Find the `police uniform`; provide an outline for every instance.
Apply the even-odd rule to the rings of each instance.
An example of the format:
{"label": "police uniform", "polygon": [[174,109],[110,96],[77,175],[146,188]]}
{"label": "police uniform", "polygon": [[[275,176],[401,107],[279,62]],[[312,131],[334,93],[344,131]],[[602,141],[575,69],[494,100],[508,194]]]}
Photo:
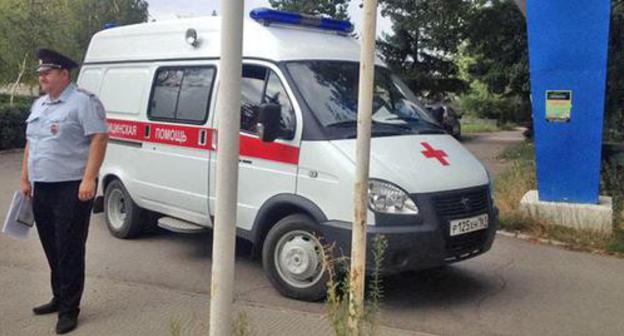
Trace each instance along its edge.
{"label": "police uniform", "polygon": [[[97,97],[81,89],[70,83],[57,99],[53,99],[47,94],[36,100],[26,121],[27,125],[26,134],[29,148],[28,163],[28,176],[33,188],[33,210],[38,233],[46,255],[51,272],[51,286],[54,297],[52,302],[61,316],[66,313],[77,317],[84,284],[85,258],[85,247],[92,204],[92,200],[84,202],[78,199],[79,187],[84,175],[89,153],[91,135],[98,133],[107,133],[107,127],[104,107]],[[39,49],[40,67],[70,69],[78,65],[64,56],[49,50]]]}

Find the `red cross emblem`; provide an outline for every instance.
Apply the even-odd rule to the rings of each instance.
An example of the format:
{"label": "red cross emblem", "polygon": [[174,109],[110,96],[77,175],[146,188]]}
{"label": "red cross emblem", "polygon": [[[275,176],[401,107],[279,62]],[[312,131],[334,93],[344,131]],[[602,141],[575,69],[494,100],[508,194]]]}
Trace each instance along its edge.
{"label": "red cross emblem", "polygon": [[434,149],[431,145],[426,142],[421,142],[421,144],[426,150],[420,152],[427,158],[434,158],[438,160],[443,166],[447,166],[451,164],[446,160],[447,154],[443,151]]}

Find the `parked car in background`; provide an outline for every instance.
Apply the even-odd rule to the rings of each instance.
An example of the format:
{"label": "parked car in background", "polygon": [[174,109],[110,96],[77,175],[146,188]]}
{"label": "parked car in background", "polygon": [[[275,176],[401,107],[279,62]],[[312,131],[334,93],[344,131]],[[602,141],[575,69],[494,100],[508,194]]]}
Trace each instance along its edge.
{"label": "parked car in background", "polygon": [[461,115],[456,112],[451,106],[444,104],[439,103],[437,104],[432,104],[425,106],[433,118],[451,135],[457,139],[461,139],[461,125],[460,123]]}

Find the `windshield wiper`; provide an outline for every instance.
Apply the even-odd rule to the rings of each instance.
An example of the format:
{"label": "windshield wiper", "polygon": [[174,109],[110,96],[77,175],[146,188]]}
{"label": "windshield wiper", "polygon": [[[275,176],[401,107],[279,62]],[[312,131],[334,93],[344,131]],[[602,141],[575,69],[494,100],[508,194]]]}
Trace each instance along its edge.
{"label": "windshield wiper", "polygon": [[[413,134],[412,128],[404,124],[397,124],[385,123],[373,120],[372,119],[371,136],[385,136],[398,135]],[[325,127],[345,128],[348,127],[353,128],[353,133],[346,134],[344,137],[347,138],[353,138],[358,134],[354,132],[357,125],[357,120],[344,120],[340,121],[326,125]]]}
{"label": "windshield wiper", "polygon": [[357,125],[357,120],[353,119],[349,120],[345,120],[339,121],[325,125],[325,127],[339,127],[337,128],[344,127],[348,127],[352,126]]}
{"label": "windshield wiper", "polygon": [[[372,120],[372,132],[374,133],[378,128],[382,127],[406,130],[412,130],[412,128],[406,125],[402,124],[385,123],[380,121]],[[346,127],[357,126],[357,120],[343,120],[326,125],[325,127],[339,127],[337,128]]]}
{"label": "windshield wiper", "polygon": [[427,120],[422,118],[406,116],[394,116],[396,117],[392,117],[384,119],[385,120],[400,120],[410,122],[417,122],[426,124],[434,128],[421,131],[418,133],[437,134],[442,134],[446,133],[438,124]]}

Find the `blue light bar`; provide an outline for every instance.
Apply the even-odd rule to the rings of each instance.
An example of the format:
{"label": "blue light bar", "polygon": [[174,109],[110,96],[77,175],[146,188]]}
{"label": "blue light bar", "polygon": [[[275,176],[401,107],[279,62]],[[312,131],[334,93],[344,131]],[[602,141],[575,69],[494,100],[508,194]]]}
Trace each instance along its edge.
{"label": "blue light bar", "polygon": [[353,25],[348,21],[338,20],[316,16],[312,16],[298,13],[273,10],[268,8],[256,8],[250,12],[250,17],[253,19],[266,25],[270,25],[272,23],[287,24],[319,28],[321,29],[335,31],[341,33],[351,33],[353,30]]}

